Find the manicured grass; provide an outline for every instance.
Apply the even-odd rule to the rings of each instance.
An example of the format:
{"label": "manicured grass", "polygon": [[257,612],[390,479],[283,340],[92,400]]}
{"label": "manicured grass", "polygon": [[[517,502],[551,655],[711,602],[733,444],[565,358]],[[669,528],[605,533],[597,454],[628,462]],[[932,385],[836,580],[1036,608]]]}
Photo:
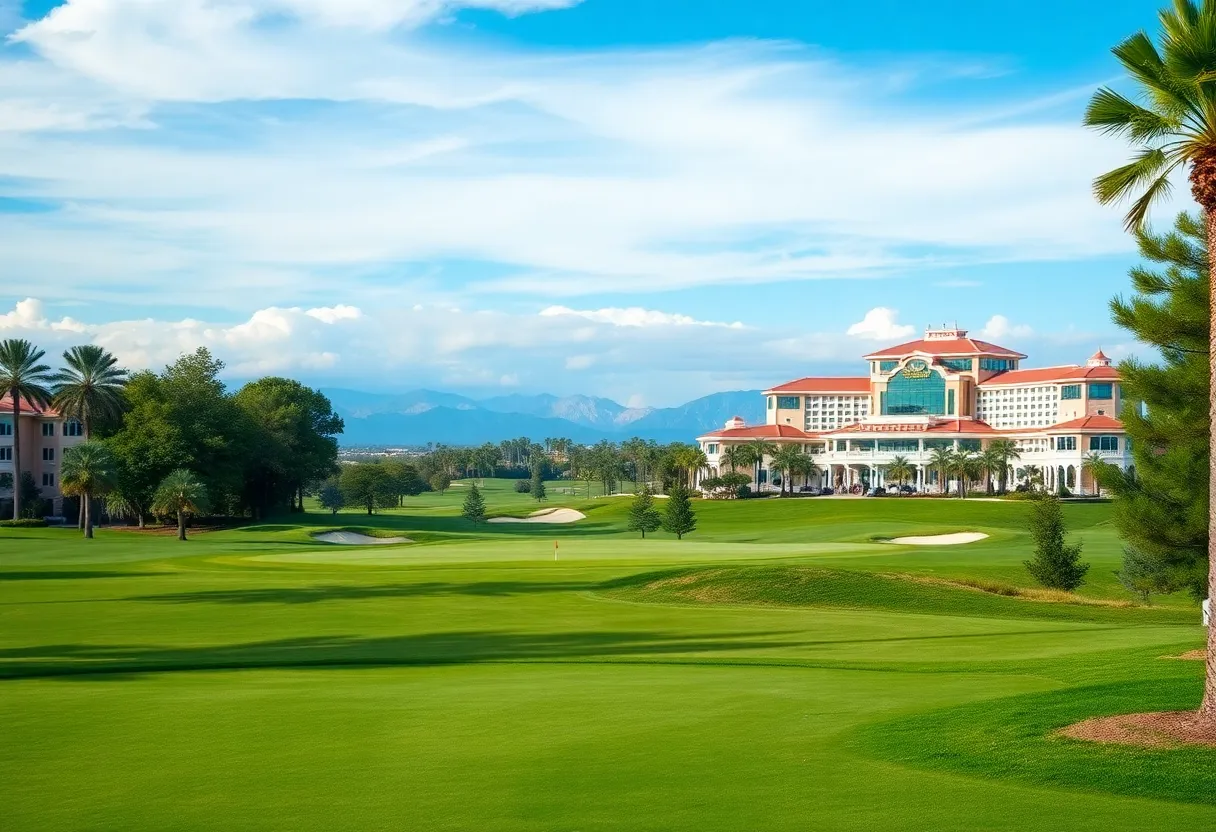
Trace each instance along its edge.
{"label": "manicured grass", "polygon": [[[177,541],[170,536],[103,530],[89,543],[67,530],[0,530],[0,796],[6,829],[865,830],[1074,830],[1209,828],[1216,824],[1216,756],[1209,752],[1111,749],[1055,738],[1055,729],[1084,717],[1140,708],[1194,707],[1201,693],[1202,664],[1164,659],[1202,644],[1196,604],[1179,596],[1150,608],[1037,602],[949,584],[962,579],[1026,586],[1025,504],[943,500],[767,500],[697,504],[699,528],[689,539],[637,539],[624,529],[628,498],[550,499],[589,515],[573,526],[471,525],[458,518],[461,486],[377,515],[316,513]],[[1106,505],[1069,505],[1065,515],[1094,565],[1088,600],[1127,601],[1113,576],[1120,554]],[[981,530],[991,539],[966,546],[914,548],[874,543],[875,536]],[[405,536],[418,543],[350,548],[316,543],[312,533],[339,528]],[[537,505],[506,482],[487,482],[491,514],[524,514]]]}

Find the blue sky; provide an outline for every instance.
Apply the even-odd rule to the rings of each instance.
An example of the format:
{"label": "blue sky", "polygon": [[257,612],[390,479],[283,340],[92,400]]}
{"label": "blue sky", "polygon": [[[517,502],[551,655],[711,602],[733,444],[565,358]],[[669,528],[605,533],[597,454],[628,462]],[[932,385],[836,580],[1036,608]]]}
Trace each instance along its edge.
{"label": "blue sky", "polygon": [[[0,337],[23,334],[54,350],[88,339],[104,344],[133,366],[157,366],[202,343],[226,360],[234,380],[264,373],[292,374],[313,383],[385,390],[427,386],[471,392],[583,392],[663,406],[717,390],[770,385],[798,375],[859,372],[859,355],[948,320],[1029,354],[1034,364],[1081,362],[1099,345],[1117,356],[1136,349],[1108,320],[1106,301],[1125,289],[1134,251],[1115,209],[1094,205],[1087,183],[1123,159],[1127,149],[1078,125],[1088,95],[1119,77],[1109,47],[1138,28],[1154,29],[1156,2],[1029,1],[1020,3],[653,0],[75,0],[66,2],[0,2],[0,256]],[[1162,208],[1159,223],[1186,204]]]}

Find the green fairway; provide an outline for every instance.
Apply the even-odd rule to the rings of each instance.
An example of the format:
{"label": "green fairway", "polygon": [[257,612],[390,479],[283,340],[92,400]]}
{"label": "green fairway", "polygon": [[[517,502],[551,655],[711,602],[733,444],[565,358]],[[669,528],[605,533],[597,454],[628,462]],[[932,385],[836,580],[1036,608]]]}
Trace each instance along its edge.
{"label": "green fairway", "polygon": [[[1030,585],[1021,563],[1029,556],[1025,503],[907,499],[822,499],[697,502],[698,530],[681,542],[661,533],[643,541],[625,530],[628,497],[572,497],[550,483],[548,504],[579,509],[588,517],[572,525],[471,525],[458,517],[464,484],[378,515],[320,513],[176,541],[170,534],[102,531],[86,542],[72,530],[0,529],[0,800],[5,830],[403,830],[1040,830],[1203,829],[1216,827],[1216,755],[1208,749],[1145,750],[1095,746],[1053,736],[1056,729],[1087,717],[1128,711],[1194,708],[1201,697],[1203,665],[1170,658],[1203,645],[1197,605],[1180,595],[1133,607],[1114,576],[1121,553],[1106,504],[1067,505],[1064,514],[1093,566],[1080,604],[1009,595]],[[525,516],[538,506],[506,481],[488,481],[485,490],[490,515]],[[412,543],[363,547],[321,544],[312,535],[332,528],[403,536]],[[912,547],[878,542],[880,537],[980,531],[990,538],[962,546]]]}

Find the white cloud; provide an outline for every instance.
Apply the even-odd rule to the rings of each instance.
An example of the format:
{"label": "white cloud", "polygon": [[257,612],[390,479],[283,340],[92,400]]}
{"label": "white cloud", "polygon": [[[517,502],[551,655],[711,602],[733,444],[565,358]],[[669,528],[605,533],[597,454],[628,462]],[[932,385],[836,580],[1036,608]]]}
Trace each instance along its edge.
{"label": "white cloud", "polygon": [[306,312],[307,315],[328,324],[343,320],[355,320],[362,316],[361,310],[355,307],[341,304],[334,307],[323,307],[311,309]]}
{"label": "white cloud", "polygon": [[996,314],[989,319],[979,334],[980,338],[989,339],[1016,338],[1021,339],[1030,337],[1034,335],[1034,331],[1031,326],[1023,324],[1014,325],[1005,315]]}
{"label": "white cloud", "polygon": [[589,355],[575,355],[567,358],[565,362],[566,369],[573,370],[584,370],[589,368],[595,364],[595,356]]}
{"label": "white cloud", "polygon": [[540,311],[542,317],[566,316],[574,316],[597,322],[620,327],[698,326],[721,327],[740,329],[744,327],[741,322],[727,323],[698,320],[686,315],[669,313],[637,307],[623,308],[605,308],[594,310],[576,310],[561,306],[551,306]]}
{"label": "white cloud", "polygon": [[868,340],[881,341],[891,341],[912,336],[916,331],[915,326],[898,324],[898,311],[887,307],[877,307],[868,311],[860,322],[852,324],[847,331],[848,335]]}

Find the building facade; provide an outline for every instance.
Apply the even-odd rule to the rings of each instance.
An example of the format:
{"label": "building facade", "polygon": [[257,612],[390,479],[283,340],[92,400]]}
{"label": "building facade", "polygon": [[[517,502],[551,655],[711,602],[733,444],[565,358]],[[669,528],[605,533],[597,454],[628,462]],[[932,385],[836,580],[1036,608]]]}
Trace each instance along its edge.
{"label": "building facade", "polygon": [[[1129,442],[1118,416],[1123,404],[1119,373],[1100,349],[1083,364],[1029,369],[1020,366],[1028,356],[969,336],[965,329],[931,329],[920,339],[865,355],[868,375],[842,378],[808,377],[765,390],[767,424],[750,426],[737,418],[697,439],[710,462],[704,477],[724,472],[721,455],[728,446],[764,440],[780,445],[799,444],[818,470],[798,485],[858,492],[893,485],[885,471],[898,456],[910,462],[916,475],[906,483],[923,492],[942,491],[952,484],[939,481],[931,461],[937,449],[980,452],[995,439],[1013,440],[1019,453],[1005,474],[1010,485],[1036,476],[1047,489],[1068,488],[1071,492],[1090,494],[1098,491],[1083,463],[1093,455],[1127,470],[1132,464]],[[753,488],[774,489],[766,459]]]}
{"label": "building facade", "polygon": [[[83,428],[77,420],[63,418],[54,408],[41,408],[23,400],[21,409],[19,431],[14,430],[11,396],[0,397],[0,501],[11,513],[14,473],[14,434],[20,433],[20,454],[23,471],[27,471],[33,476],[43,498],[52,501],[52,513],[59,514],[62,510],[62,495],[60,479],[60,468],[64,452],[71,447],[83,441]],[[0,516],[3,520],[12,514]]]}

